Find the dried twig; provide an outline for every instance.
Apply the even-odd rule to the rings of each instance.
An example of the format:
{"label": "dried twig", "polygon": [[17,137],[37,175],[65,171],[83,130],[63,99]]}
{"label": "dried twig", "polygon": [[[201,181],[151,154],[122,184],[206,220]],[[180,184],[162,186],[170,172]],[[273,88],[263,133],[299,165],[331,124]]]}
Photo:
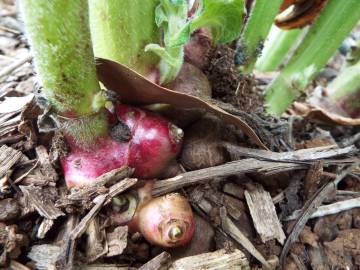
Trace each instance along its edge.
{"label": "dried twig", "polygon": [[132,170],[128,167],[121,167],[121,168],[110,171],[98,177],[90,184],[85,187],[82,188],[77,190],[72,190],[71,194],[68,195],[66,199],[71,200],[83,200],[84,198],[88,198],[90,194],[92,194],[96,193],[99,189],[100,188],[108,184],[113,182],[117,182],[127,177],[131,174]]}
{"label": "dried twig", "polygon": [[271,173],[282,172],[292,170],[305,169],[307,165],[283,162],[264,161],[253,159],[242,159],[244,160],[235,161],[212,167],[194,171],[187,172],[168,179],[154,182],[153,196],[157,196],[168,193],[186,186],[202,183],[208,180],[213,180],[217,177],[223,177],[251,172]]}
{"label": "dried twig", "polygon": [[[108,192],[106,201],[105,201],[104,205],[106,205],[111,202],[111,199],[116,196],[120,193],[128,189],[137,183],[137,179],[135,178],[126,178],[110,187]],[[102,195],[100,195],[95,198],[94,198],[93,202],[96,203]]]}
{"label": "dried twig", "polygon": [[[7,27],[3,25],[0,25],[0,30],[7,31],[7,32],[12,33],[16,35],[22,34],[21,33],[21,32],[17,30]],[[10,58],[12,57],[7,57]]]}
{"label": "dried twig", "polygon": [[[338,202],[332,204],[320,206],[309,218],[311,219],[313,218],[322,217],[328,215],[336,214],[337,213],[355,208],[359,208],[360,206],[360,197],[356,198],[355,198]],[[294,212],[292,212],[294,213],[283,220],[288,221],[296,219],[300,216],[302,210],[298,210]]]}
{"label": "dried twig", "polygon": [[71,233],[70,236],[71,239],[74,240],[78,239],[86,230],[90,222],[96,215],[100,210],[104,203],[107,197],[106,195],[101,195],[101,196],[98,201],[92,209],[84,216],[80,222],[74,229]]}
{"label": "dried twig", "polygon": [[[272,174],[282,172],[307,168],[315,160],[356,153],[357,149],[353,146],[339,149],[334,146],[321,147],[280,153],[263,150],[253,149],[236,146],[229,144],[224,144],[228,149],[234,153],[243,155],[252,156],[258,159],[249,158],[226,163],[221,165],[194,171],[187,172],[165,180],[158,181],[154,184],[153,195],[157,196],[168,193],[186,186],[202,183],[208,180],[212,180],[218,177],[224,177],[232,175],[252,172],[256,172],[266,174]],[[339,160],[341,161],[331,160],[325,160],[323,164],[342,164],[353,163],[355,160]]]}
{"label": "dried twig", "polygon": [[271,270],[271,266],[262,255],[255,247],[251,242],[238,228],[232,221],[228,216],[223,222],[222,227],[225,233],[226,233],[241,245],[253,256],[260,262],[261,262],[264,267]]}
{"label": "dried twig", "polygon": [[347,135],[346,138],[339,144],[343,147],[349,146],[354,144],[359,141],[360,141],[360,132],[354,135],[349,137]]}
{"label": "dried twig", "polygon": [[0,145],[9,144],[13,144],[18,142],[24,138],[26,136],[22,134],[17,134],[15,135],[11,135],[1,138],[0,139]]}
{"label": "dried twig", "polygon": [[133,173],[133,169],[126,166],[123,166],[123,167],[109,171],[96,178],[93,182],[88,185],[88,187],[98,187],[103,186],[108,184],[117,182],[129,176]]}
{"label": "dried twig", "polygon": [[[111,198],[133,186],[137,181],[137,179],[131,178],[122,179],[129,175],[131,170],[127,167],[114,170],[106,174],[104,178],[99,177],[97,183],[74,191],[70,194],[60,199],[55,204],[60,207],[65,207],[69,205],[81,206],[83,208],[88,209],[93,206],[93,204],[97,202],[98,198],[97,197],[107,194],[107,201],[104,203],[107,204],[111,201]],[[114,182],[115,180],[119,182],[108,188],[103,185],[107,184]],[[118,180],[123,179],[120,181]]]}
{"label": "dried twig", "polygon": [[243,147],[228,143],[224,143],[225,148],[233,155],[249,157],[264,160],[283,161],[287,162],[304,161],[311,161],[329,158],[332,158],[344,155],[348,155],[353,154],[358,152],[358,149],[354,146],[349,146],[344,148],[340,148],[336,145],[325,146],[294,151],[286,152],[275,152],[264,150],[248,148]]}
{"label": "dried twig", "polygon": [[71,205],[75,206],[79,206],[79,205],[85,209],[89,209],[95,204],[96,204],[103,194],[107,194],[107,198],[104,204],[105,205],[111,202],[112,197],[116,196],[120,193],[128,189],[133,186],[137,183],[137,179],[133,178],[126,178],[108,188],[104,187],[94,187],[90,189],[82,190],[78,192],[69,195],[61,199],[56,202],[56,206],[61,207],[65,207]]}

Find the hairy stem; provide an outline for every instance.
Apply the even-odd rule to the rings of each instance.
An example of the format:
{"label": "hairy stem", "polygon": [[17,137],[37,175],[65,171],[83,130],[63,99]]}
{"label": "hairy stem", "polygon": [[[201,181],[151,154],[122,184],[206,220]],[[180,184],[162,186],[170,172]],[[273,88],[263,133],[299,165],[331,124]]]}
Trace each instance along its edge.
{"label": "hairy stem", "polygon": [[[90,117],[99,111],[105,101],[101,94],[99,84],[96,75],[93,53],[90,38],[90,32],[88,22],[88,4],[86,0],[69,1],[55,0],[20,0],[20,6],[28,38],[34,58],[36,70],[44,88],[44,93],[59,115],[72,118],[81,118],[81,125],[77,126],[76,130],[66,129],[77,140],[83,142],[91,140],[99,134],[105,132],[106,123],[104,117],[98,115]],[[86,132],[86,138],[81,128],[87,129],[91,126],[91,131]],[[65,126],[67,121],[61,118]]]}
{"label": "hairy stem", "polygon": [[235,62],[239,69],[245,72],[251,72],[259,55],[261,54],[264,42],[268,34],[273,23],[275,17],[279,11],[282,0],[274,0],[270,1],[264,0],[255,0],[252,6],[250,14],[244,30],[238,42],[236,52],[235,58]]}
{"label": "hairy stem", "polygon": [[340,45],[345,38],[356,24],[360,18],[360,1],[356,0],[339,1],[335,0],[329,0],[323,11],[305,36],[303,40],[288,63],[280,73],[267,88],[266,95],[267,111],[272,114],[280,115],[297,96],[305,89],[308,84],[318,73],[324,66]]}
{"label": "hairy stem", "polygon": [[259,59],[257,60],[255,68],[260,71],[272,71],[278,69],[279,67],[284,61],[289,52],[298,42],[303,31],[300,29],[287,30],[283,30],[274,25],[273,25],[267,38],[265,42],[263,50]]}
{"label": "hairy stem", "polygon": [[42,82],[45,94],[49,101],[61,113],[68,113],[75,114],[79,116],[92,113],[98,108],[93,108],[93,102],[100,89],[95,70],[94,58],[90,41],[90,36],[88,24],[87,5],[87,0],[70,1],[52,0],[21,0],[20,5],[23,19],[25,23],[27,36],[33,53],[36,70]]}
{"label": "hairy stem", "polygon": [[145,46],[150,43],[159,43],[160,39],[159,31],[155,23],[155,9],[160,0],[109,0],[105,1],[101,0],[89,0],[90,25],[95,55],[98,57],[106,58],[123,64],[135,70],[143,75],[148,75],[155,68],[160,59],[152,52],[145,52]]}

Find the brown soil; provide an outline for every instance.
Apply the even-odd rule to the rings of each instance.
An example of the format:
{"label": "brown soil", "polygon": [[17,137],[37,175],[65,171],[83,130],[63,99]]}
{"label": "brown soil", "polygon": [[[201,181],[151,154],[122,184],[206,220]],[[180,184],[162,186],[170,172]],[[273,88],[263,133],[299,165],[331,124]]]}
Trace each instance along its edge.
{"label": "brown soil", "polygon": [[209,64],[206,66],[204,71],[208,78],[212,87],[212,97],[231,104],[237,108],[246,112],[253,112],[258,110],[262,111],[263,103],[263,95],[261,91],[257,86],[257,81],[253,76],[249,75],[240,74],[235,67],[234,62],[235,51],[230,45],[219,45],[211,51],[209,55]]}

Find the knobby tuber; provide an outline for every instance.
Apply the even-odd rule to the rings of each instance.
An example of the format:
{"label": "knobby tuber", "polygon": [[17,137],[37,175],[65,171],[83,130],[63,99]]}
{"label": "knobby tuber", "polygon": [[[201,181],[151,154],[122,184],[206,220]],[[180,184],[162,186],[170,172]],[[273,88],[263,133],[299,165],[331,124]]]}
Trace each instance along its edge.
{"label": "knobby tuber", "polygon": [[[97,139],[95,145],[87,146],[79,145],[72,137],[68,136],[67,138],[71,151],[61,162],[68,187],[75,186],[83,186],[88,184],[99,176],[107,172],[122,166],[128,166],[134,168],[134,176],[143,179],[157,177],[176,156],[180,149],[183,135],[183,131],[162,117],[148,111],[126,105],[117,105],[115,108],[115,113],[109,116],[109,122],[115,122],[115,125],[126,125],[130,132],[128,141],[123,141],[122,138],[116,138],[116,134],[102,136]],[[116,123],[116,121],[121,121],[121,123]]]}
{"label": "knobby tuber", "polygon": [[140,232],[150,243],[166,247],[173,247],[182,246],[188,243],[191,239],[195,229],[195,221],[191,207],[186,198],[178,193],[172,193],[159,197],[153,199],[151,195],[152,183],[148,181],[144,187],[138,189],[136,194],[127,194],[113,199],[113,205],[110,210],[110,215],[115,223],[121,225],[128,224],[130,232]]}

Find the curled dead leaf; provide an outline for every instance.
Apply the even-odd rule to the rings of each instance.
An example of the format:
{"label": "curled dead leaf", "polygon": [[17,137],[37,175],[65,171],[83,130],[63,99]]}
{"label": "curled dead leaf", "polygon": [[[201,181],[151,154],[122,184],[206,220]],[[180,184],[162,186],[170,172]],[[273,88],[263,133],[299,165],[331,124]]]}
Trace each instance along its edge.
{"label": "curled dead leaf", "polygon": [[114,91],[118,94],[122,102],[135,105],[146,105],[158,103],[174,105],[175,106],[185,108],[201,108],[213,113],[223,120],[238,127],[256,144],[263,149],[267,149],[267,148],[255,132],[248,124],[238,117],[228,113],[216,106],[194,96],[174,91],[153,83],[134,71],[116,62],[107,59],[97,58],[97,72],[99,80],[102,82],[107,89]]}
{"label": "curled dead leaf", "polygon": [[280,8],[280,12],[275,19],[275,25],[283,29],[287,29],[300,28],[312,23],[317,17],[320,13],[326,4],[327,0],[284,0]]}
{"label": "curled dead leaf", "polygon": [[295,102],[288,111],[289,113],[299,115],[305,118],[314,120],[330,124],[351,126],[360,125],[360,118],[352,118],[339,115],[335,113],[332,113],[319,106],[305,103]]}

